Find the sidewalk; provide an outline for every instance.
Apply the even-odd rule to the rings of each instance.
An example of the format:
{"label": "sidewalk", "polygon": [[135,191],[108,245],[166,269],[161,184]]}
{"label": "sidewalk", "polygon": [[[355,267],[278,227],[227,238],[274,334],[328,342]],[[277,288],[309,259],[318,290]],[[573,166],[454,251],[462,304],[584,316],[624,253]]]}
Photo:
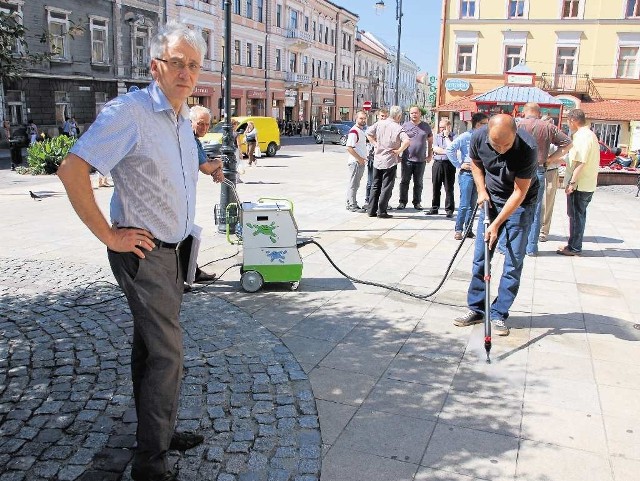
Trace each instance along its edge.
{"label": "sidewalk", "polygon": [[[273,285],[251,295],[240,290],[238,268],[226,272],[221,281],[185,297],[183,312],[186,354],[179,426],[202,431],[206,445],[178,458],[183,480],[461,481],[490,480],[636,481],[640,466],[640,312],[636,293],[640,278],[640,201],[629,188],[600,188],[589,207],[584,256],[569,258],[554,254],[568,232],[563,193],[558,192],[550,241],[540,245],[540,256],[526,259],[519,296],[509,319],[511,336],[494,339],[491,365],[485,364],[481,325],[456,329],[451,321],[464,307],[473,243],[465,243],[446,283],[431,303],[342,279],[314,245],[301,248],[305,268],[298,291]],[[93,280],[111,280],[104,248],[75,217],[57,177],[26,177],[0,170],[0,293],[0,479],[91,479],[88,473],[103,473],[103,479],[126,479],[134,422],[128,372],[130,320],[125,303],[112,302],[90,307],[73,307],[73,301]],[[436,286],[454,251],[453,220],[409,210],[392,211],[393,219],[377,219],[345,211],[346,159],[340,146],[288,145],[274,158],[261,158],[260,167],[247,169],[237,190],[244,201],[273,196],[293,199],[300,236],[314,236],[342,269],[354,277],[391,284],[423,294]],[[213,224],[213,206],[219,200],[219,187],[203,176],[198,187],[197,223],[205,228],[200,265],[235,253]],[[118,294],[109,284],[91,285],[83,302],[102,300]],[[216,274],[240,260],[238,256],[204,267]],[[100,206],[107,212],[111,189],[95,190]],[[430,175],[427,168],[423,205],[430,204]],[[501,262],[498,256],[493,265],[495,293]],[[32,201],[27,190],[43,194],[43,201]],[[397,205],[397,184],[391,206]]]}

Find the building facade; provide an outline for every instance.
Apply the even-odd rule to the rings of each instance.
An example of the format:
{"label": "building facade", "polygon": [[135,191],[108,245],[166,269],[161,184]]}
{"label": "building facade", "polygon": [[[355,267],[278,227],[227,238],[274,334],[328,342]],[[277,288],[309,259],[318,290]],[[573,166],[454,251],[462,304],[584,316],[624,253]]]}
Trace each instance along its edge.
{"label": "building facade", "polygon": [[385,52],[385,56],[390,60],[387,64],[385,73],[384,104],[388,106],[395,104],[396,88],[399,88],[398,101],[399,106],[406,112],[416,101],[416,80],[419,69],[418,65],[402,53],[400,59],[400,69],[398,87],[396,85],[397,51],[397,47],[388,44],[377,37],[371,32],[362,32],[361,36]]}
{"label": "building facade", "polygon": [[370,102],[369,118],[369,124],[374,120],[379,109],[388,106],[385,101],[387,83],[386,78],[389,60],[384,49],[381,48],[375,43],[362,34],[364,32],[358,32],[356,36],[356,41],[354,87],[354,111],[362,110],[365,102]]}
{"label": "building facade", "polygon": [[[27,29],[26,39],[30,52],[51,54],[50,59],[31,66],[21,79],[5,82],[2,93],[3,116],[14,126],[24,125],[31,118],[47,135],[57,135],[66,117],[74,117],[82,131],[86,124],[90,124],[106,102],[134,85],[143,87],[151,81],[149,70],[149,40],[156,30],[158,23],[165,17],[164,0],[97,0],[90,2],[78,0],[59,0],[54,3],[43,0],[0,0],[0,9],[15,16]],[[21,54],[16,48],[16,56]]]}
{"label": "building facade", "polygon": [[[16,15],[28,30],[27,39],[30,51],[38,53],[53,52],[50,60],[31,66],[21,79],[6,83],[0,91],[3,115],[14,126],[24,125],[29,118],[50,135],[57,135],[65,118],[73,116],[81,127],[92,122],[104,103],[134,86],[145,87],[151,80],[149,69],[149,41],[160,24],[172,18],[182,21],[201,32],[208,46],[199,82],[187,103],[205,105],[211,109],[215,121],[222,116],[224,44],[224,0],[56,0],[0,0],[0,9]],[[357,15],[329,0],[231,0],[232,24],[232,61],[231,114],[236,115],[265,115],[288,120],[322,123],[353,117],[353,95]],[[46,43],[39,43],[43,32]]]}
{"label": "building facade", "polygon": [[442,13],[441,52],[437,101],[439,112],[458,121],[461,113],[475,110],[473,98],[505,84],[505,72],[520,64],[526,64],[535,74],[535,85],[564,103],[564,111],[579,107],[584,110],[593,128],[603,141],[613,146],[628,145],[635,149],[640,148],[640,57],[640,0],[444,0]]}

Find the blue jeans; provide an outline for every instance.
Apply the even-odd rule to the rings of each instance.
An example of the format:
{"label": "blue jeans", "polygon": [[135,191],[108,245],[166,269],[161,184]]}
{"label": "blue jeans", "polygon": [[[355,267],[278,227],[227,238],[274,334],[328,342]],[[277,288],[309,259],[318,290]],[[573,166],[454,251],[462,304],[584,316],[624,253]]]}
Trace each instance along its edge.
{"label": "blue jeans", "polygon": [[546,169],[543,167],[538,167],[537,176],[539,183],[533,221],[528,237],[526,252],[528,254],[537,254],[538,250],[538,243],[542,221],[542,204],[545,194],[545,177]]}
{"label": "blue jeans", "polygon": [[575,191],[567,196],[567,212],[569,219],[569,233],[568,248],[574,252],[581,252],[584,232],[586,225],[586,215],[587,207],[591,200],[593,192]]}
{"label": "blue jeans", "polygon": [[[519,289],[520,281],[526,249],[527,237],[533,218],[535,205],[519,206],[500,228],[500,237],[505,239],[505,258],[502,275],[500,279],[497,296],[491,304],[490,320],[507,319],[509,315],[509,310],[515,299]],[[478,221],[471,281],[469,286],[467,300],[470,310],[483,314],[485,310],[484,253],[484,210],[482,210]],[[490,216],[493,220],[504,207],[495,204],[491,207]],[[492,259],[495,249],[489,252]]]}
{"label": "blue jeans", "polygon": [[455,225],[455,232],[463,232],[472,221],[472,216],[474,207],[477,202],[477,190],[471,172],[466,170],[460,170],[458,179],[460,194],[459,207]]}

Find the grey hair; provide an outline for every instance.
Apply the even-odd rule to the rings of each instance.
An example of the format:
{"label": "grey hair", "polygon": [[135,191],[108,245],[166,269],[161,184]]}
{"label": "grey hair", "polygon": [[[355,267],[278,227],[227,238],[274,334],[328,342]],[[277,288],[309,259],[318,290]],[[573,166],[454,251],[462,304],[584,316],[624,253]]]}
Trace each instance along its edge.
{"label": "grey hair", "polygon": [[568,119],[570,119],[577,122],[580,126],[586,125],[586,116],[583,110],[579,109],[572,109],[567,115]]}
{"label": "grey hair", "polygon": [[394,119],[398,119],[398,118],[402,117],[402,112],[403,114],[401,107],[396,105],[394,105],[390,107],[389,112],[389,116]]}
{"label": "grey hair", "polygon": [[150,52],[151,58],[161,58],[168,45],[174,41],[182,39],[186,40],[189,44],[199,52],[200,56],[200,63],[203,62],[207,47],[203,37],[198,30],[188,28],[186,24],[171,19],[167,24],[161,27],[151,40],[150,45]]}
{"label": "grey hair", "polygon": [[190,108],[189,115],[191,121],[193,121],[197,120],[198,116],[202,114],[202,113],[206,113],[209,117],[211,120],[212,116],[210,109],[200,105],[195,105]]}

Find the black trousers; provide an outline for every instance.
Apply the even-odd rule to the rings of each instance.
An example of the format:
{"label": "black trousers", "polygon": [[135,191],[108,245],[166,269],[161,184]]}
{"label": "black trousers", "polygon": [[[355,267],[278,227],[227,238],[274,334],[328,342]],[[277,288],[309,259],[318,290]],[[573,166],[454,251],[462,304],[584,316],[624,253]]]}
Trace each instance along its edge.
{"label": "black trousers", "polygon": [[175,428],[183,363],[183,340],[179,317],[183,293],[183,278],[179,264],[178,251],[168,248],[156,248],[150,252],[145,251],[146,259],[139,259],[134,253],[119,253],[108,250],[108,257],[114,276],[125,294],[133,317],[134,324],[131,359],[133,390],[138,422],[137,429],[137,447],[132,467],[137,471],[154,475],[164,473],[169,469],[166,454]]}
{"label": "black trousers", "polygon": [[414,162],[407,160],[403,160],[401,164],[401,177],[399,197],[399,203],[404,204],[408,204],[408,197],[409,183],[413,178],[413,198],[412,203],[415,205],[421,203],[421,200],[423,188],[423,178],[426,165],[426,162]]}
{"label": "black trousers", "polygon": [[395,165],[388,169],[377,169],[374,167],[373,179],[370,194],[368,208],[368,212],[370,215],[380,213],[387,213],[388,205],[392,192],[396,177],[397,165]]}
{"label": "black trousers", "polygon": [[447,158],[443,160],[434,160],[432,168],[432,183],[433,189],[432,204],[432,208],[439,208],[441,201],[441,189],[444,184],[445,192],[445,210],[452,213],[455,209],[454,189],[456,169]]}

